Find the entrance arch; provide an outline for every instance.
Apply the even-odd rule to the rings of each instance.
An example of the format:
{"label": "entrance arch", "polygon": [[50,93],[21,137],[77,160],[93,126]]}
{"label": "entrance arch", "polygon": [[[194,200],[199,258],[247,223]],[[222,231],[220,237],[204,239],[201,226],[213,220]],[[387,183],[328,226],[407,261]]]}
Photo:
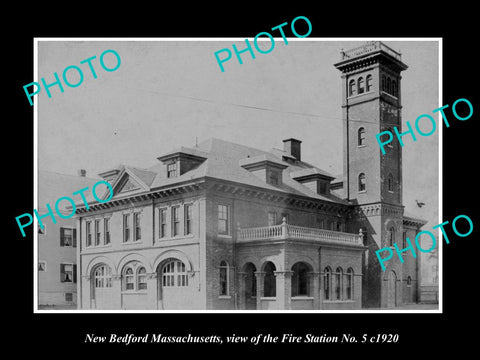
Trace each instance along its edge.
{"label": "entrance arch", "polygon": [[387,307],[389,308],[393,308],[397,306],[397,277],[394,271],[393,270],[389,272],[387,280]]}
{"label": "entrance arch", "polygon": [[244,279],[245,283],[245,306],[246,310],[257,310],[257,284],[255,272],[258,271],[253,263],[249,262],[244,267],[244,271],[245,275]]}
{"label": "entrance arch", "polygon": [[112,279],[112,270],[110,266],[106,264],[102,263],[93,268],[92,272],[92,276],[91,293],[92,307],[96,309],[112,309],[111,302],[113,298]]}
{"label": "entrance arch", "polygon": [[170,310],[177,310],[192,309],[192,301],[194,298],[192,292],[192,285],[187,270],[187,266],[182,260],[175,258],[169,258],[159,264],[157,270],[158,302],[159,309]]}

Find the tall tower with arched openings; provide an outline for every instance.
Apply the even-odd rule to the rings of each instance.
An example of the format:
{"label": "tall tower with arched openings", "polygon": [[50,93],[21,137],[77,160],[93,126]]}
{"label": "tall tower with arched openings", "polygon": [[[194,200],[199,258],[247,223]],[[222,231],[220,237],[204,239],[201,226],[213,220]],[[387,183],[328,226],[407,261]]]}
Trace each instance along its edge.
{"label": "tall tower with arched openings", "polygon": [[363,260],[363,297],[362,302],[364,307],[392,307],[398,304],[397,283],[402,277],[403,266],[396,256],[386,263],[387,270],[383,272],[375,253],[379,249],[397,243],[401,249],[403,233],[402,172],[402,149],[398,142],[392,141],[384,156],[376,140],[375,135],[388,129],[392,130],[395,125],[401,132],[401,71],[408,69],[401,59],[401,54],[379,41],[373,41],[358,47],[341,52],[341,61],[334,66],[341,71],[342,85],[343,131],[344,144],[343,185],[344,197],[355,205],[355,218],[352,222],[353,227],[361,228],[364,233],[364,244],[368,247]]}

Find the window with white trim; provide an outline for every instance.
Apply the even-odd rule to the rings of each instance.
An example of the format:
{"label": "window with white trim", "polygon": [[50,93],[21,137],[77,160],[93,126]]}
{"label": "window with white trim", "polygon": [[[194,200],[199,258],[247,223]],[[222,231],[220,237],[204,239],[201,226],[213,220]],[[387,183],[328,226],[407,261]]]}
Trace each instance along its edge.
{"label": "window with white trim", "polygon": [[193,218],[193,206],[190,204],[185,204],[184,209],[184,234],[187,235],[192,234],[193,228],[192,230]]}
{"label": "window with white trim", "polygon": [[123,242],[128,242],[130,239],[130,214],[123,214]]}
{"label": "window with white trim", "polygon": [[134,225],[133,223],[134,231],[134,237],[133,241],[140,241],[141,239],[141,214],[139,213],[134,213],[133,216]]}
{"label": "window with white trim", "polygon": [[94,272],[94,284],[95,288],[111,288],[112,286],[111,269],[108,265],[103,264],[98,266],[97,266]]}
{"label": "window with white trim", "polygon": [[162,269],[162,287],[184,287],[188,286],[188,276],[185,265],[182,261],[174,259],[175,260],[171,260],[164,265]]}
{"label": "window with white trim", "polygon": [[163,209],[159,209],[159,238],[163,238],[167,236],[167,209],[165,208],[161,208]]}
{"label": "window with white trim", "polygon": [[220,204],[218,206],[218,234],[229,235],[229,230],[230,232],[229,225],[229,206]]}

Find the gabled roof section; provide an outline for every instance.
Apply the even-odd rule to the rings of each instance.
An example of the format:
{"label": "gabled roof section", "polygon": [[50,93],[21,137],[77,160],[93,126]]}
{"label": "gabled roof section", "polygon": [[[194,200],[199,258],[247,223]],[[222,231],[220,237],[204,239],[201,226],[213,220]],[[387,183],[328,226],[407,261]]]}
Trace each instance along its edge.
{"label": "gabled roof section", "polygon": [[[47,203],[53,208],[57,200],[61,197],[69,196],[75,201],[79,195],[71,195],[75,192],[87,187],[91,190],[93,185],[100,180],[76,175],[70,175],[47,171],[40,170],[38,173],[38,207],[41,208],[45,207]],[[67,201],[59,202],[59,206],[62,210],[72,205]]]}
{"label": "gabled roof section", "polygon": [[[136,195],[140,193],[175,186],[182,183],[209,178],[227,181],[254,187],[296,195],[305,196],[321,200],[343,204],[349,203],[334,194],[319,194],[292,178],[290,174],[302,174],[302,170],[306,169],[304,173],[315,174],[325,177],[333,178],[330,174],[305,162],[294,159],[289,159],[287,153],[277,149],[266,151],[214,138],[210,138],[193,147],[181,147],[156,158],[161,161],[148,168],[144,169],[128,166],[123,166],[121,171],[111,184],[114,191],[114,197],[122,198],[131,194]],[[274,165],[280,172],[282,181],[275,186],[258,177],[251,171],[243,167],[262,162],[267,162]],[[167,177],[167,166],[163,163],[174,159],[179,154],[200,159],[198,165],[174,177]],[[107,189],[104,199],[108,198],[109,194]],[[121,194],[123,186],[129,184]],[[138,185],[138,189],[133,188]],[[129,186],[132,190],[127,190]]]}

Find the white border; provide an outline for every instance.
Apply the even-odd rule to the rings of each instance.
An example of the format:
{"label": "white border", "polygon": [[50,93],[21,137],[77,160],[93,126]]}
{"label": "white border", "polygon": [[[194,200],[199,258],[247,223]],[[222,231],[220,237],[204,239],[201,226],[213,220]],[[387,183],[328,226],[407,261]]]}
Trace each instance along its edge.
{"label": "white border", "polygon": [[[393,310],[389,309],[361,310],[90,310],[38,310],[38,273],[37,269],[38,255],[38,222],[34,215],[33,227],[34,231],[34,313],[52,313],[56,314],[65,313],[83,314],[88,313],[113,313],[118,314],[141,313],[157,314],[168,313],[227,313],[240,314],[244,313],[259,314],[267,313],[272,314],[294,314],[303,313],[316,314],[331,313],[346,314],[355,313],[359,314],[418,313],[443,313],[443,244],[441,240],[443,234],[439,235],[439,278],[438,309],[424,310],[415,309],[405,310]],[[443,37],[363,37],[311,38],[293,38],[287,37],[288,41],[321,41],[325,42],[336,41],[437,41],[439,46],[438,54],[439,76],[439,108],[443,102]],[[34,38],[34,81],[38,80],[38,41],[142,41],[146,42],[151,41],[243,41],[247,39],[252,42],[254,38],[235,37],[219,38],[133,38],[126,37],[120,38],[70,38]],[[37,99],[38,95],[34,95],[34,180],[34,208],[38,210],[38,112]],[[443,144],[443,126],[439,126],[439,203],[439,224],[442,223],[443,213],[443,180],[442,176],[443,172],[442,156]],[[283,38],[274,37],[275,41],[283,41]],[[263,38],[256,40],[265,41],[271,40]]]}

